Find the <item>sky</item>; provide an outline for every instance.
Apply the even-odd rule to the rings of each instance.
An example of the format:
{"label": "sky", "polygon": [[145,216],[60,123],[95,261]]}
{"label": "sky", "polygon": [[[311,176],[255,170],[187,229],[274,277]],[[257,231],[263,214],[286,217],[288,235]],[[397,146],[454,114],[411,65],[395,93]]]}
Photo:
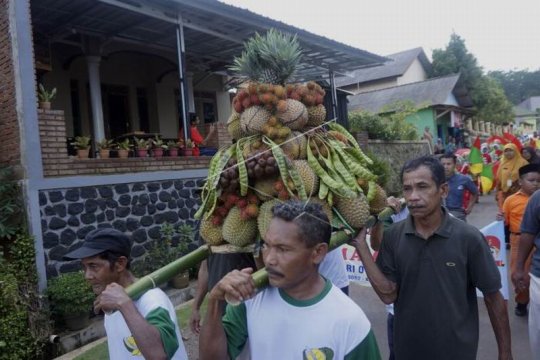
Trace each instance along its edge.
{"label": "sky", "polygon": [[500,70],[517,70],[528,69],[532,71],[540,69],[540,0],[362,0],[219,0],[226,3],[240,7],[285,23],[379,55],[386,55],[417,47],[422,47],[430,59],[433,49],[445,48],[453,31],[465,40],[466,47],[476,58],[485,71]]}

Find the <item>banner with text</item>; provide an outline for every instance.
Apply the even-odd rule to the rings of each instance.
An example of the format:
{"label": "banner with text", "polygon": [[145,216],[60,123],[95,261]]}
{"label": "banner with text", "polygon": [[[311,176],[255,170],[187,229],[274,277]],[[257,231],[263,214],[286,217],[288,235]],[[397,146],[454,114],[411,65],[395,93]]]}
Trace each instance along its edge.
{"label": "banner with text", "polygon": [[[496,264],[501,274],[502,287],[501,291],[504,298],[508,299],[509,294],[508,287],[508,272],[506,260],[506,249],[504,239],[504,225],[502,221],[496,221],[479,230],[484,234],[489,245]],[[349,245],[343,245],[340,248],[345,264],[349,280],[356,282],[364,286],[371,286],[368,279],[363,265],[355,248]],[[482,296],[481,292],[477,290],[478,296]],[[375,257],[375,252],[370,248],[372,253]],[[369,235],[368,237],[368,245],[369,243]]]}

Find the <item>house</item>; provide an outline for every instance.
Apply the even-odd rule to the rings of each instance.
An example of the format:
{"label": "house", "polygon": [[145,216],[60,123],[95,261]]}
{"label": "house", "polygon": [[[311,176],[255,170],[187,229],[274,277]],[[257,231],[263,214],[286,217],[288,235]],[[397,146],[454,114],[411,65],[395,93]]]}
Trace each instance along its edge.
{"label": "house", "polygon": [[[165,138],[177,138],[190,113],[198,114],[203,122],[201,130],[215,121],[219,130],[213,145],[220,146],[231,142],[224,125],[231,111],[231,82],[227,67],[242,50],[244,42],[256,32],[264,32],[271,28],[297,35],[305,54],[295,81],[329,81],[330,117],[341,114],[334,80],[336,75],[383,62],[383,58],[242,9],[211,0],[5,0],[0,3],[0,131],[3,136],[0,145],[0,164],[14,166],[23,185],[29,232],[35,237],[36,261],[40,287],[44,289],[48,277],[76,269],[77,262],[64,261],[63,255],[79,246],[87,233],[96,228],[113,227],[131,235],[135,239],[132,254],[135,259],[142,257],[153,240],[160,238],[161,226],[165,223],[176,224],[180,222],[195,225],[193,216],[199,205],[199,189],[207,174],[210,157],[120,158],[100,159],[92,150],[90,159],[78,159],[69,155],[68,138],[79,135],[91,135],[93,140],[157,134]],[[36,83],[59,92],[51,110],[37,109]]]}
{"label": "house", "polygon": [[368,91],[392,87],[426,80],[431,69],[431,64],[422,48],[418,47],[413,49],[385,56],[389,60],[380,66],[370,67],[365,68],[354,71],[346,76],[342,77],[336,81],[336,85],[340,88],[351,92],[355,94]]}
{"label": "house", "polygon": [[540,96],[533,96],[525,100],[513,108],[515,116],[514,120],[515,124],[515,129],[520,131],[523,134],[531,134],[538,129],[538,122],[540,119]]}
{"label": "house", "polygon": [[414,114],[407,117],[407,121],[416,127],[418,135],[421,136],[425,127],[429,127],[433,133],[436,128],[436,137],[441,139],[445,142],[449,135],[456,136],[461,125],[471,114],[472,101],[466,88],[459,83],[460,74],[455,74],[387,88],[359,93],[349,98],[349,111],[358,111],[363,110],[379,114],[393,112],[392,105],[402,102],[409,102],[421,109]]}

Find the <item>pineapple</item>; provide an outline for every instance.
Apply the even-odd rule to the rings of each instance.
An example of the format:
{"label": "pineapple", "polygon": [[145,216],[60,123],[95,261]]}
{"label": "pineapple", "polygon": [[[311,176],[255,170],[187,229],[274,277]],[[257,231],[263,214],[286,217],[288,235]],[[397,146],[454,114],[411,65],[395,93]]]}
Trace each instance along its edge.
{"label": "pineapple", "polygon": [[245,43],[245,49],[240,57],[235,58],[234,65],[229,68],[239,76],[256,82],[263,83],[283,85],[293,76],[301,58],[302,53],[298,42],[296,36],[281,33],[271,28],[264,36],[257,34]]}

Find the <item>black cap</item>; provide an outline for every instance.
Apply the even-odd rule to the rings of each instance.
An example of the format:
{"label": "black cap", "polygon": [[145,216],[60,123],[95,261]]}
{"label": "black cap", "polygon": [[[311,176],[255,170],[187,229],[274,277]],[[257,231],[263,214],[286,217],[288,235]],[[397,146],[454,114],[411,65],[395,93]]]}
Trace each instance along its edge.
{"label": "black cap", "polygon": [[536,164],[528,164],[519,168],[519,176],[521,177],[526,174],[528,173],[535,172],[539,172],[540,174],[540,165]]}
{"label": "black cap", "polygon": [[83,246],[65,255],[64,258],[73,259],[80,259],[97,255],[106,251],[110,251],[123,256],[130,257],[131,249],[131,241],[129,237],[123,233],[117,230],[108,228],[101,229],[97,229],[92,231],[87,234],[83,243]]}

